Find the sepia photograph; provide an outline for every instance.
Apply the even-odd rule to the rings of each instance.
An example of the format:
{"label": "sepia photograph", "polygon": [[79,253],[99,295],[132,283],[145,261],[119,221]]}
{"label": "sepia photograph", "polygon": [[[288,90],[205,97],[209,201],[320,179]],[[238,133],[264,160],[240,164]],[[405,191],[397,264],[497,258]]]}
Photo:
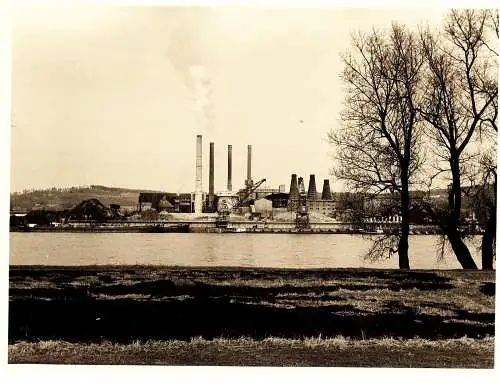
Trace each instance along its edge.
{"label": "sepia photograph", "polygon": [[8,282],[8,310],[8,365],[260,367],[453,368],[495,370],[495,332],[499,11],[492,6],[420,7],[325,5],[315,7],[237,3],[135,3],[75,1],[11,2],[10,35],[9,182]]}

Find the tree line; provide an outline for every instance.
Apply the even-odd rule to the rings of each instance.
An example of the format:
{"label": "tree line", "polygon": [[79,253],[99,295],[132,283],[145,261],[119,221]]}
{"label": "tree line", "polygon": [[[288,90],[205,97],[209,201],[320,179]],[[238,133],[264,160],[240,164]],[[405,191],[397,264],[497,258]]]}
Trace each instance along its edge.
{"label": "tree line", "polygon": [[61,193],[72,192],[76,192],[101,191],[106,191],[117,192],[128,191],[132,192],[143,191],[138,189],[130,189],[126,188],[112,187],[100,185],[83,185],[81,186],[59,187],[54,187],[38,189],[34,188],[26,188],[19,192],[12,192],[10,196],[19,196],[33,194]]}
{"label": "tree line", "polygon": [[[453,10],[447,14],[441,30],[434,30],[421,26],[415,31],[395,22],[386,30],[373,29],[368,33],[357,32],[352,37],[351,48],[342,55],[343,69],[341,76],[346,91],[340,127],[329,132],[328,137],[335,150],[334,175],[345,182],[350,189],[369,198],[382,194],[391,195],[392,209],[403,218],[398,230],[376,240],[369,252],[372,257],[382,257],[393,253],[398,255],[400,269],[410,269],[408,236],[411,215],[417,212],[439,227],[445,240],[450,244],[454,254],[463,268],[478,269],[465,240],[468,235],[462,211],[464,195],[483,208],[481,258],[483,269],[492,269],[495,255],[496,213],[496,147],[498,104],[498,61],[499,19],[497,10]],[[437,204],[430,198],[430,191],[440,182],[447,185],[447,205]],[[416,197],[410,192],[416,189],[429,191]]]}

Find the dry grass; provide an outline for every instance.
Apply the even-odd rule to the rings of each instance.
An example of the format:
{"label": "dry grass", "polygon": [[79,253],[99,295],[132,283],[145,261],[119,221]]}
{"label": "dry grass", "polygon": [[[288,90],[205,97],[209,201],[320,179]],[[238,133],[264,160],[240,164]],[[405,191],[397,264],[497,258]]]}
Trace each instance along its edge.
{"label": "dry grass", "polygon": [[88,267],[84,268],[14,267],[10,270],[9,359],[11,363],[233,365],[315,366],[492,367],[494,346],[495,272],[437,271],[403,272],[399,271],[346,269],[330,270],[301,270],[157,267]]}
{"label": "dry grass", "polygon": [[[51,272],[49,268],[39,268],[38,274],[21,277],[14,274],[18,268],[11,272],[10,288],[16,290],[16,296],[23,296],[22,291],[33,298],[33,289],[62,289],[66,287],[87,288],[89,297],[106,300],[119,299],[174,299],[177,295],[182,300],[188,297],[194,297],[209,287],[226,295],[235,303],[258,304],[280,308],[303,307],[314,307],[320,305],[350,304],[360,311],[376,313],[386,311],[388,305],[395,303],[421,314],[451,316],[457,309],[470,312],[494,314],[494,297],[481,293],[480,286],[486,282],[495,282],[494,272],[434,271],[436,278],[447,279],[445,290],[440,287],[426,289],[402,285],[398,288],[399,280],[367,274],[349,276],[349,270],[317,271],[277,270],[253,270],[190,268],[165,268],[148,266],[135,268],[131,267],[122,268],[88,267],[80,271],[68,268]],[[176,292],[159,291],[152,294],[140,291],[144,285],[160,282],[170,282]],[[105,290],[119,287],[129,288],[127,293],[109,293]],[[231,290],[249,289],[249,294],[232,295]],[[267,293],[257,301],[255,296],[260,290]],[[64,271],[72,271],[66,275]]]}
{"label": "dry grass", "polygon": [[364,366],[387,367],[448,367],[493,368],[494,338],[487,338],[479,340],[467,338],[434,341],[422,339],[397,340],[391,338],[372,340],[353,340],[340,336],[333,338],[307,338],[303,340],[276,338],[269,338],[259,341],[246,338],[232,339],[217,338],[209,341],[202,338],[194,338],[187,342],[175,340],[167,341],[138,341],[128,344],[121,344],[106,342],[95,344],[77,344],[61,341],[20,342],[9,346],[9,363],[93,364],[145,364],[168,365],[241,365],[296,366]]}

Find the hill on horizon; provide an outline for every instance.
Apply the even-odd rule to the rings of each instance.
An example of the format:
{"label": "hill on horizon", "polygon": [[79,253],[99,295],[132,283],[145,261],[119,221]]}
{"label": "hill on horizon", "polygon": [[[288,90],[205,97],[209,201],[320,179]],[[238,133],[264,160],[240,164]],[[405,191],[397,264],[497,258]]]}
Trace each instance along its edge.
{"label": "hill on horizon", "polygon": [[141,189],[135,189],[116,187],[110,187],[98,185],[92,185],[88,186],[83,186],[64,188],[54,188],[26,190],[22,192],[15,192],[10,194],[10,210],[28,211],[34,209],[40,209],[55,210],[70,209],[85,200],[92,199],[96,199],[106,206],[113,204],[118,204],[124,209],[132,211],[137,208],[139,193],[144,192],[162,192],[160,191]]}

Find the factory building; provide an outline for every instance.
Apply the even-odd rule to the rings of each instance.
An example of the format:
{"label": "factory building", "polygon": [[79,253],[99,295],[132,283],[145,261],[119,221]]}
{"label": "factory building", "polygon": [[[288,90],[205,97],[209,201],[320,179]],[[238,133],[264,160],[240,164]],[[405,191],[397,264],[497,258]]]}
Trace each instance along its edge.
{"label": "factory building", "polygon": [[316,187],[315,174],[310,175],[307,194],[305,191],[305,185],[302,177],[297,177],[297,174],[291,174],[290,191],[288,197],[288,211],[296,211],[301,201],[301,199],[305,201],[305,205],[309,212],[316,212],[324,215],[331,216],[335,215],[335,203],[330,188],[329,180],[325,178],[321,195],[317,192]]}
{"label": "factory building", "polygon": [[276,209],[277,208],[288,208],[289,204],[289,194],[287,193],[278,192],[276,193],[272,193],[264,197],[272,202],[272,207]]}
{"label": "factory building", "polygon": [[273,212],[273,206],[272,201],[269,200],[265,198],[260,198],[260,199],[254,201],[254,210],[262,216],[260,217],[271,217]]}
{"label": "factory building", "polygon": [[141,192],[139,195],[137,210],[140,212],[152,209],[156,210],[158,212],[166,212],[189,213],[194,211],[194,194],[185,193],[179,194],[164,192]]}
{"label": "factory building", "polygon": [[146,210],[153,209],[157,211],[164,210],[173,211],[173,204],[170,202],[173,198],[172,194],[164,192],[141,192],[139,195],[138,207],[138,211],[141,212]]}
{"label": "factory building", "polygon": [[257,188],[255,192],[255,199],[259,199],[266,198],[271,195],[276,194],[280,192],[279,189],[273,188]]}

